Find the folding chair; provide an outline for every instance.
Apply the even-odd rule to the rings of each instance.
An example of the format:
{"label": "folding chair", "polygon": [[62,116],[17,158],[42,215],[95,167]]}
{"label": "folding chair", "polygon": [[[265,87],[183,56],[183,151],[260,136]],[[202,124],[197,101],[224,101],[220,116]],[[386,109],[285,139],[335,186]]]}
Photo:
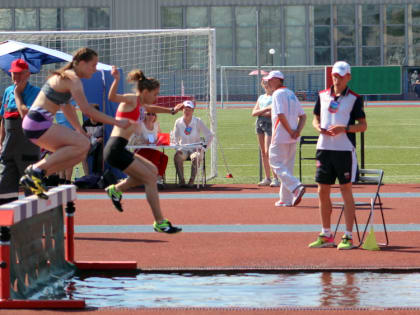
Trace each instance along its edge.
{"label": "folding chair", "polygon": [[[377,169],[359,169],[359,179],[358,184],[373,184],[377,185],[376,191],[370,199],[370,202],[355,202],[355,206],[356,210],[363,210],[370,209],[369,215],[366,222],[362,237],[360,237],[356,215],[354,219],[360,246],[362,245],[368,226],[372,216],[375,209],[380,211],[381,215],[383,228],[386,241],[383,245],[387,246],[389,243],[385,220],[383,212],[382,203],[380,195],[380,188],[382,184],[383,176],[384,173],[383,170]],[[333,207],[337,207],[341,208],[341,210],[334,233],[334,238],[336,234],[344,211],[344,202],[336,202],[338,203],[333,203]]]}
{"label": "folding chair", "polygon": [[302,149],[302,145],[310,144],[314,144],[316,145],[318,140],[318,136],[301,136],[299,144],[299,179],[301,183],[302,181],[302,165],[301,161],[304,160],[316,160],[315,156],[311,157],[302,157],[302,152],[301,154]]}

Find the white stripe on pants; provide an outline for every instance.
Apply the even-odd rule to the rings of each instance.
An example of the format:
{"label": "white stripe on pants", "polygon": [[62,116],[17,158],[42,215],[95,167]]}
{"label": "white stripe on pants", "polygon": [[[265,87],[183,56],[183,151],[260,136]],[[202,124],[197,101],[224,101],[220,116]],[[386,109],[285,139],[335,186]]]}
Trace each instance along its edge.
{"label": "white stripe on pants", "polygon": [[352,166],[351,177],[351,181],[353,184],[356,180],[356,176],[358,164],[356,152],[355,148],[353,148],[352,153]]}
{"label": "white stripe on pants", "polygon": [[291,204],[293,199],[293,190],[295,190],[297,186],[301,185],[300,181],[295,177],[293,175],[296,151],[296,143],[283,143],[275,144],[271,143],[269,150],[269,158],[270,164],[273,170],[277,175],[281,182],[280,190],[279,192],[280,200],[285,203]]}

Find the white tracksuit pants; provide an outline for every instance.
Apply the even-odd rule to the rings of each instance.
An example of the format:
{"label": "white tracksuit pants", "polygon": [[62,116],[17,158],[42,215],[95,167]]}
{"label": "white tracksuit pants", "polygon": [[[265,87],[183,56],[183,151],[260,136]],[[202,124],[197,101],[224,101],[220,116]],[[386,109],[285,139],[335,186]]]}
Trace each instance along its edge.
{"label": "white tracksuit pants", "polygon": [[291,204],[293,199],[293,191],[301,184],[299,180],[295,177],[293,175],[296,151],[296,143],[277,143],[279,144],[271,143],[269,150],[269,159],[270,165],[275,173],[276,173],[281,182],[280,190],[279,192],[280,200],[285,203]]}

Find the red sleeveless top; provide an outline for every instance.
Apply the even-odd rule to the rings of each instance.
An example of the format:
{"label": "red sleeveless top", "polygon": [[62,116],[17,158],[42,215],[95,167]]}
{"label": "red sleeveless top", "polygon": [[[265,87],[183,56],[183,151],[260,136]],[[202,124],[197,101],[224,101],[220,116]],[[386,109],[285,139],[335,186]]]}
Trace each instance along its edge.
{"label": "red sleeveless top", "polygon": [[139,98],[137,98],[137,105],[132,111],[128,112],[122,112],[117,109],[116,116],[116,117],[129,119],[135,121],[137,121],[140,115],[140,108],[141,106]]}

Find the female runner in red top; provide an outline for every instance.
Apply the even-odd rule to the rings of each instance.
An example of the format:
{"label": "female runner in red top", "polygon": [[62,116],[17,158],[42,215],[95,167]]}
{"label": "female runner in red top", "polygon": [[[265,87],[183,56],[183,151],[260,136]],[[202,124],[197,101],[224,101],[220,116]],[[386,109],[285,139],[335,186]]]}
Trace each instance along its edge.
{"label": "female runner in red top", "polygon": [[[134,187],[144,183],[147,200],[151,208],[155,220],[153,227],[156,232],[171,233],[177,233],[183,229],[174,226],[166,219],[163,218],[160,206],[156,181],[158,172],[156,166],[152,163],[144,158],[129,151],[125,148],[129,139],[136,129],[133,123],[129,128],[125,129],[115,126],[107,143],[104,150],[104,155],[106,162],[110,165],[119,169],[129,176],[115,185],[111,185],[106,188],[107,193],[117,210],[123,211],[121,203],[122,193]],[[183,105],[179,104],[172,108],[168,108],[152,105],[156,100],[157,95],[159,94],[160,84],[155,78],[146,78],[141,70],[133,70],[128,75],[128,81],[136,84],[136,92],[127,94],[117,94],[117,89],[120,78],[120,74],[117,68],[114,66],[111,71],[114,81],[111,86],[108,97],[110,101],[120,103],[117,110],[116,119],[128,119],[134,123],[138,120],[142,106],[147,112],[160,113],[169,113],[174,114],[180,110]]]}

